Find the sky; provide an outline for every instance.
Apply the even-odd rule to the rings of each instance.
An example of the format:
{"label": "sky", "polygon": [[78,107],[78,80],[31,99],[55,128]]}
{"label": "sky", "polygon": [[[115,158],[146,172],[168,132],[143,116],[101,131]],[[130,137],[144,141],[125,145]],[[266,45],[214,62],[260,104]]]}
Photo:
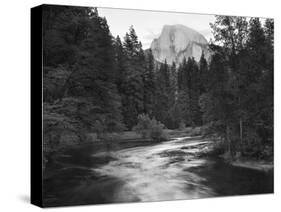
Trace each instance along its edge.
{"label": "sky", "polygon": [[151,43],[153,39],[159,37],[163,26],[168,25],[181,24],[191,28],[199,32],[209,41],[212,36],[211,29],[209,23],[213,23],[215,19],[214,15],[195,14],[189,13],[162,12],[154,11],[132,10],[124,9],[98,8],[99,15],[102,17],[106,17],[111,32],[113,36],[119,35],[122,40],[126,32],[128,32],[130,26],[133,25],[139,39],[142,42],[144,50],[145,49],[149,48]]}

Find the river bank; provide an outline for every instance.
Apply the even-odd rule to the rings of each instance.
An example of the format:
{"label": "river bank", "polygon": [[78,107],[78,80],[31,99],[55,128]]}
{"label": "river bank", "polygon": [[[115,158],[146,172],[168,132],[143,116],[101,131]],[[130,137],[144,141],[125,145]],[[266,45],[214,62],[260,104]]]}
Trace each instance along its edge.
{"label": "river bank", "polygon": [[[224,160],[224,162],[228,163],[228,164],[233,166],[238,167],[256,170],[259,171],[269,172],[273,171],[274,167],[273,161],[269,160],[259,160],[254,158],[241,156],[236,158],[232,158],[231,160],[227,157],[225,157],[225,154],[219,154],[219,152],[217,149],[217,145],[215,141],[214,142],[210,142],[206,144],[203,144],[203,148],[202,149],[202,145],[197,148],[201,148],[199,152],[201,157],[209,157],[220,158]],[[214,138],[210,138],[206,137],[208,138],[204,138],[204,140],[214,140]],[[200,137],[203,139],[202,135]]]}

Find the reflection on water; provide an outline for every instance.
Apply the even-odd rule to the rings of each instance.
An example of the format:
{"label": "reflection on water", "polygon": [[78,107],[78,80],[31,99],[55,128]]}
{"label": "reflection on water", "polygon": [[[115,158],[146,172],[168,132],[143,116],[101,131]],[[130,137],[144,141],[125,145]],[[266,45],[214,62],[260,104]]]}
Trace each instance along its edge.
{"label": "reflection on water", "polygon": [[[54,176],[44,182],[49,191],[46,191],[46,204],[50,206],[59,205],[87,204],[94,203],[129,202],[140,201],[153,201],[200,198],[227,195],[249,194],[260,193],[269,193],[273,192],[273,177],[272,173],[264,173],[242,168],[232,167],[220,161],[199,157],[197,153],[204,150],[204,148],[208,148],[210,141],[203,140],[199,137],[185,137],[154,145],[135,147],[111,151],[102,151],[92,154],[90,149],[83,156],[74,154],[63,159],[67,161],[72,161],[71,165],[64,167]],[[95,161],[100,161],[100,165],[94,164]]]}

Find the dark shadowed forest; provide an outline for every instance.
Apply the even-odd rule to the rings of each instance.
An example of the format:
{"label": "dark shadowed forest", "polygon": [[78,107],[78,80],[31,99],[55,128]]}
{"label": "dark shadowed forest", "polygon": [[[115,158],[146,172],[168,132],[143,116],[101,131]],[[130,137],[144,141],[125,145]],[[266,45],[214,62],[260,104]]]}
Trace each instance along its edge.
{"label": "dark shadowed forest", "polygon": [[204,138],[212,138],[215,142],[214,155],[222,155],[230,161],[242,158],[273,161],[273,80],[274,24],[272,18],[262,21],[258,18],[252,18],[228,16],[216,16],[215,22],[210,24],[214,38],[208,45],[211,55],[210,59],[206,60],[203,53],[199,62],[192,58],[184,58],[182,62],[169,65],[166,61],[162,63],[155,61],[151,49],[144,49],[133,26],[128,26],[128,31],[117,37],[112,36],[106,18],[100,17],[97,8],[57,6],[45,6],[43,12],[43,51],[44,65],[43,69],[44,135],[44,167],[52,166],[59,155],[68,148],[82,147],[92,142],[100,143],[109,146],[117,142],[115,138],[122,140],[123,136],[134,133],[141,136],[131,142],[136,142],[141,139],[153,144],[168,140],[173,136],[178,138],[180,133],[187,131]]}

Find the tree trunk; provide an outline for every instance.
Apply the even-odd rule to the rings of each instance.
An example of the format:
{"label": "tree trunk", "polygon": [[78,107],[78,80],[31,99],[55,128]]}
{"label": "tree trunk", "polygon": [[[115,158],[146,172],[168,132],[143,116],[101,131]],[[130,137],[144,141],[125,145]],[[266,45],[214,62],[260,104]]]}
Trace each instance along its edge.
{"label": "tree trunk", "polygon": [[241,115],[242,117],[241,110],[241,100],[240,95],[238,100],[239,102],[240,113],[239,117],[240,115],[239,120],[240,135],[240,151],[242,154],[243,150],[243,123],[242,119]]}
{"label": "tree trunk", "polygon": [[229,125],[227,125],[226,128],[226,135],[228,148],[228,152],[231,156],[231,145],[230,132]]}
{"label": "tree trunk", "polygon": [[239,122],[240,130],[240,150],[242,154],[243,152],[243,122],[241,118],[240,118]]}

